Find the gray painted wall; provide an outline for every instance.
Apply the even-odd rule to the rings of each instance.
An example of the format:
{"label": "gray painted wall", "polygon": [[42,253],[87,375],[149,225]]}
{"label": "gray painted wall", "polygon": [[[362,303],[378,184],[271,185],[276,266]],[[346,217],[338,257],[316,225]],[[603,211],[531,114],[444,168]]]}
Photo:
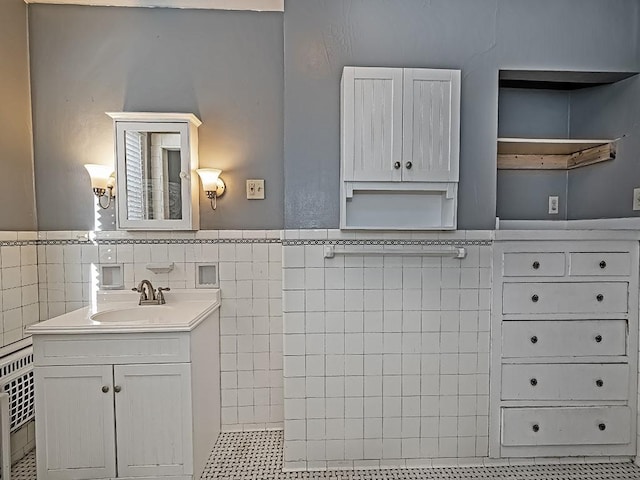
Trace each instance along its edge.
{"label": "gray painted wall", "polygon": [[373,0],[285,0],[285,162],[285,226],[289,228],[336,228],[339,222],[339,83],[344,65],[448,68],[462,68],[461,146],[458,227],[468,229],[493,228],[496,212],[496,159],[498,69],[637,70],[639,66],[638,43],[639,3],[635,0],[602,1],[598,0]]}
{"label": "gray painted wall", "polygon": [[[503,220],[567,220],[567,172],[559,171],[497,170],[497,180],[496,215]],[[498,137],[545,138],[567,138],[569,134],[570,91],[564,91],[500,88],[498,100]],[[549,195],[557,195],[559,199],[559,214],[548,215],[548,199]]]}
{"label": "gray painted wall", "polygon": [[640,186],[640,78],[637,76],[613,85],[597,87],[574,92],[571,101],[571,135],[577,138],[593,137],[602,138],[621,138],[617,145],[617,156],[615,160],[570,171],[568,179],[569,205],[568,218],[573,219],[639,216],[640,211],[632,211],[633,189]]}
{"label": "gray painted wall", "polygon": [[[199,129],[200,166],[222,168],[227,190],[214,213],[201,190],[201,229],[250,229],[283,228],[283,14],[279,13],[38,5],[31,5],[29,13],[33,108],[36,190],[39,212],[38,227],[42,230],[94,229],[93,198],[84,164],[113,162],[112,122],[105,111],[144,111],[193,112],[204,122]],[[265,178],[265,201],[246,201],[244,180],[248,178]],[[113,211],[100,217],[105,224],[112,223]]]}
{"label": "gray painted wall", "polygon": [[0,180],[0,230],[36,230],[36,215],[33,176],[33,166],[31,128],[31,110],[29,84],[27,20],[27,8],[23,0],[1,0],[0,5],[0,64],[2,68],[0,79],[0,162],[1,169]]}

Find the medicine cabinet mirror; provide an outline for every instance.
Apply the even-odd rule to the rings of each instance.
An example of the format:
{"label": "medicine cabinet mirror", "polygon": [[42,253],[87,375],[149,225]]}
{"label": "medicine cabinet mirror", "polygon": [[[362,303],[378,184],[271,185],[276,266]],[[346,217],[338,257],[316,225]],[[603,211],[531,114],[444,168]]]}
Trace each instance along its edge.
{"label": "medicine cabinet mirror", "polygon": [[193,114],[119,112],[107,114],[114,119],[117,195],[117,218],[118,228],[126,230],[197,230],[199,226],[198,203],[198,180],[195,171],[198,167],[198,152],[197,127],[202,123]]}

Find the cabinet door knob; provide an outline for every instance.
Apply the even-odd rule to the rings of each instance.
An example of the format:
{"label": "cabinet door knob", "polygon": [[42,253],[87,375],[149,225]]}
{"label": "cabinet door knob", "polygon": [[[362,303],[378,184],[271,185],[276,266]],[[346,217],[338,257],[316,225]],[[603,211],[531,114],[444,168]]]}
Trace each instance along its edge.
{"label": "cabinet door knob", "polygon": [[605,262],[604,260],[599,263],[600,268],[602,269],[606,268],[607,264],[606,265],[606,260]]}
{"label": "cabinet door knob", "polygon": [[538,302],[539,298],[540,297],[536,294],[534,294],[531,298],[531,299],[534,303],[537,302]]}
{"label": "cabinet door knob", "polygon": [[598,335],[595,336],[594,339],[596,342],[596,343],[600,343],[601,342],[603,338],[602,336],[598,334]]}
{"label": "cabinet door knob", "polygon": [[540,428],[538,424],[534,424],[532,427],[533,432],[538,432]]}
{"label": "cabinet door knob", "polygon": [[101,387],[103,388],[101,389],[103,393],[108,393],[109,391],[109,386],[105,386],[107,385]]}
{"label": "cabinet door knob", "polygon": [[397,169],[399,169],[401,167],[401,163],[398,161],[397,160],[394,164],[394,168]]}
{"label": "cabinet door knob", "polygon": [[538,383],[537,379],[535,378],[531,378],[530,380],[530,384],[535,387]]}
{"label": "cabinet door knob", "polygon": [[412,167],[412,162],[408,161],[405,165],[407,169],[411,169]]}
{"label": "cabinet door knob", "polygon": [[604,423],[600,423],[598,426],[599,430],[604,431],[606,429],[606,425]]}
{"label": "cabinet door knob", "polygon": [[537,270],[538,268],[539,270],[540,265],[541,264],[537,261],[534,261],[532,265],[533,269]]}
{"label": "cabinet door knob", "polygon": [[599,302],[602,302],[604,298],[605,297],[601,294],[599,294],[596,296],[596,300]]}
{"label": "cabinet door knob", "polygon": [[534,336],[531,337],[530,340],[532,344],[536,344],[538,341],[538,337],[534,335]]}
{"label": "cabinet door knob", "polygon": [[121,386],[116,385],[115,387],[114,385],[114,391],[117,393],[121,392],[122,389]]}
{"label": "cabinet door knob", "polygon": [[597,387],[602,387],[603,385],[603,380],[601,379],[597,379],[595,383],[596,383]]}

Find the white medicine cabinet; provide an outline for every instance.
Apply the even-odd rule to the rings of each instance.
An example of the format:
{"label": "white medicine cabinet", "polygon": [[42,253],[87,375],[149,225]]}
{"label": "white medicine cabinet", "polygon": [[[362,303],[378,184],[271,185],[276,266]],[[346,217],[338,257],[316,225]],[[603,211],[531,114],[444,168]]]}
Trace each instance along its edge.
{"label": "white medicine cabinet", "polygon": [[127,230],[197,230],[199,226],[199,201],[198,178],[194,171],[198,168],[198,142],[197,129],[201,122],[195,115],[186,113],[117,112],[108,114],[114,121],[115,151],[117,162],[116,174],[117,214],[118,229]]}
{"label": "white medicine cabinet", "polygon": [[344,67],[342,79],[341,114],[341,229],[436,230],[451,230],[456,228],[457,194],[459,176],[460,70],[361,67]]}

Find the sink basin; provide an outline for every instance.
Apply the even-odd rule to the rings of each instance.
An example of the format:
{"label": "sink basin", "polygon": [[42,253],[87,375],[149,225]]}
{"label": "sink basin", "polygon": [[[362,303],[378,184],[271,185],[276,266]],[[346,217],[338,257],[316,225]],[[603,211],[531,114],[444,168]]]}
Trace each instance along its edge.
{"label": "sink basin", "polygon": [[170,306],[164,305],[146,305],[133,307],[106,310],[94,313],[90,316],[91,320],[101,323],[134,323],[141,322],[148,323],[161,322],[175,317],[178,313],[176,309]]}

